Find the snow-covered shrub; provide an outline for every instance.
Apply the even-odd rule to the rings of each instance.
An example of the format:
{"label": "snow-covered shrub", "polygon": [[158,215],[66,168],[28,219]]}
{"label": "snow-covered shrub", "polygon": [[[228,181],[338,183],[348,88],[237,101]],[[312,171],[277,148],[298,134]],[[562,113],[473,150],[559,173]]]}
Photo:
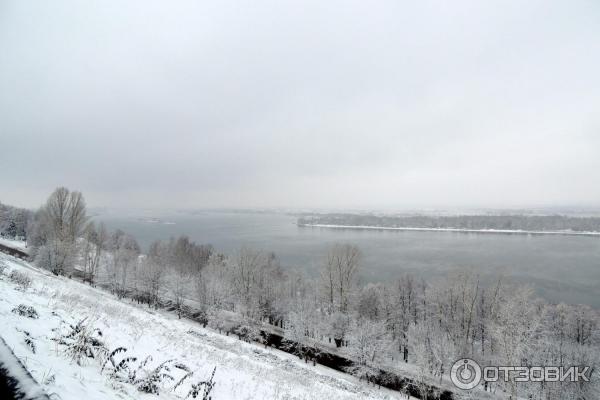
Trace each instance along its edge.
{"label": "snow-covered shrub", "polygon": [[140,363],[133,376],[133,383],[136,387],[138,391],[151,394],[159,394],[161,386],[167,381],[173,381],[175,380],[171,373],[171,368],[176,368],[185,371],[187,374],[190,371],[188,367],[182,364],[174,362],[174,360],[168,360],[163,362],[156,367],[147,370],[146,365],[153,359],[149,355],[144,361]]}
{"label": "snow-covered shrub", "polygon": [[190,397],[196,399],[199,395],[202,400],[211,400],[210,394],[216,382],[213,379],[216,371],[216,367],[215,367],[209,379],[192,384],[192,386],[186,397],[186,399]]}
{"label": "snow-covered shrub", "polygon": [[176,391],[178,387],[179,387],[189,378],[193,375],[193,372],[186,366],[182,364],[179,364],[179,369],[186,372],[185,373],[174,386],[173,385],[172,391]]}
{"label": "snow-covered shrub", "polygon": [[44,371],[42,377],[41,381],[44,385],[48,386],[54,384],[56,379],[56,377],[54,373],[52,373],[52,369],[51,368],[48,370]]}
{"label": "snow-covered shrub", "polygon": [[359,380],[365,380],[370,383],[372,379],[378,375],[378,370],[375,368],[365,364],[353,363],[352,366],[345,369],[346,372],[359,378]]}
{"label": "snow-covered shrub", "polygon": [[227,332],[232,329],[233,329],[233,325],[219,315],[218,315],[214,313],[213,314],[209,314],[208,322],[208,326],[216,330],[220,333],[223,333],[223,331]]}
{"label": "snow-covered shrub", "polygon": [[12,312],[17,314],[21,316],[23,316],[34,319],[40,318],[35,308],[31,306],[27,306],[23,304],[19,304],[18,306],[12,309]]}
{"label": "snow-covered shrub", "polygon": [[71,275],[75,259],[76,249],[74,244],[69,241],[52,240],[43,245],[38,248],[35,255],[35,262],[38,267],[51,271],[54,275]]}
{"label": "snow-covered shrub", "polygon": [[86,317],[74,325],[69,325],[69,330],[61,335],[56,339],[59,344],[66,346],[65,352],[71,360],[76,362],[78,365],[82,365],[88,358],[99,359],[109,353],[103,342],[99,339],[102,335],[101,331],[86,324]]}
{"label": "snow-covered shrub", "polygon": [[331,316],[330,321],[330,333],[334,340],[336,347],[340,348],[343,344],[350,327],[350,319],[349,315],[341,312],[336,312]]}
{"label": "snow-covered shrub", "polygon": [[243,340],[249,343],[255,341],[259,342],[262,340],[261,331],[260,327],[252,320],[249,318],[245,318],[235,329],[234,327],[234,332],[240,340]]}
{"label": "snow-covered shrub", "polygon": [[132,383],[134,370],[133,371],[130,364],[138,360],[136,357],[125,357],[118,361],[114,358],[118,354],[127,352],[127,349],[123,347],[119,347],[109,353],[104,362],[101,369],[101,374],[105,369],[109,370],[109,377],[117,382],[128,383]]}
{"label": "snow-covered shrub", "polygon": [[388,333],[384,321],[373,321],[366,319],[360,319],[352,323],[349,335],[348,353],[355,364],[347,370],[348,372],[362,379],[371,380],[371,378],[378,375],[376,366],[380,364],[393,347],[393,342]]}
{"label": "snow-covered shrub", "polygon": [[17,270],[12,270],[10,274],[9,275],[9,280],[16,284],[19,289],[24,290],[28,289],[30,286],[32,281],[30,276],[26,273],[21,272]]}
{"label": "snow-covered shrub", "polygon": [[209,322],[209,314],[206,308],[202,308],[194,315],[194,319],[201,324],[205,329]]}
{"label": "snow-covered shrub", "polygon": [[0,276],[3,275],[4,275],[4,271],[6,270],[7,266],[4,262],[5,261],[0,260]]}
{"label": "snow-covered shrub", "polygon": [[36,346],[33,338],[28,331],[23,331],[24,336],[25,336],[24,340],[25,344],[29,347],[33,354],[37,353],[36,352]]}
{"label": "snow-covered shrub", "polygon": [[[66,354],[80,366],[86,358],[103,358],[101,373],[108,370],[108,375],[115,385],[122,388],[122,384],[130,384],[135,386],[138,391],[145,393],[158,395],[168,382],[177,382],[166,389],[174,392],[194,374],[189,367],[174,360],[167,360],[154,367],[147,367],[153,361],[152,356],[148,356],[135,367],[134,364],[138,358],[125,356],[127,349],[119,346],[109,353],[103,342],[97,338],[102,335],[99,330],[90,328],[83,319],[75,325],[70,325],[70,331],[56,339],[61,344],[67,346]],[[195,398],[202,394],[202,399],[209,400],[209,395],[214,385],[213,379],[215,371],[209,379],[192,385],[187,397]],[[180,371],[177,375],[174,371]]]}
{"label": "snow-covered shrub", "polygon": [[148,356],[135,367],[132,365],[137,361],[137,357],[125,357],[119,360],[115,359],[117,355],[127,352],[127,348],[119,347],[108,354],[102,366],[101,373],[106,370],[109,371],[109,377],[117,383],[126,383],[134,385],[141,392],[152,394],[159,394],[161,389],[167,381],[176,381],[172,373],[176,370],[181,370],[182,374],[170,390],[175,391],[189,378],[193,375],[193,372],[184,364],[170,360],[165,361],[154,368],[145,368],[152,361],[152,357]]}

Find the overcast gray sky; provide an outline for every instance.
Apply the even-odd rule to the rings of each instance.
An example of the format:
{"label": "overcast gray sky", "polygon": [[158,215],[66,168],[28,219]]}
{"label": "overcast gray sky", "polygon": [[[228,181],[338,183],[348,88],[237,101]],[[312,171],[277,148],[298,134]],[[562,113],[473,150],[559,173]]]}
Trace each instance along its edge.
{"label": "overcast gray sky", "polygon": [[0,202],[37,207],[57,185],[82,190],[92,206],[156,207],[394,207],[600,205],[600,2],[596,1],[238,1],[0,1]]}

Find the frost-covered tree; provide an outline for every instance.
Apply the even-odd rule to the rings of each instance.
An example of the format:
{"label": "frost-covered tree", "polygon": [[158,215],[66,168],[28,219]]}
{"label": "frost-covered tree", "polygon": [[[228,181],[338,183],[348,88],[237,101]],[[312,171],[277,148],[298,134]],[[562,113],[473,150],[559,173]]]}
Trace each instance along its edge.
{"label": "frost-covered tree", "polygon": [[[495,319],[491,329],[496,345],[496,350],[502,365],[509,365],[513,366],[528,365],[527,360],[541,328],[541,319],[542,315],[533,297],[533,290],[528,287],[519,287],[503,298],[499,305]],[[514,379],[510,379],[507,388],[513,398],[517,398],[518,386]]]}
{"label": "frost-covered tree", "polygon": [[75,191],[71,192],[66,188],[60,187],[51,194],[42,210],[42,217],[45,221],[49,236],[58,240],[63,241],[74,242],[83,231],[87,221],[85,200],[80,192]]}
{"label": "frost-covered tree", "polygon": [[392,342],[384,322],[360,318],[353,322],[348,337],[348,350],[354,363],[350,370],[354,374],[360,378],[368,378],[377,373],[375,372],[389,352]]}
{"label": "frost-covered tree", "polygon": [[76,258],[76,240],[82,233],[87,221],[85,201],[81,192],[71,192],[66,188],[62,187],[57,189],[51,194],[46,203],[39,211],[36,226],[33,230],[35,231],[36,261],[39,265],[50,270],[57,275],[68,274],[72,272],[73,263]]}
{"label": "frost-covered tree", "polygon": [[73,267],[76,257],[76,248],[75,243],[51,239],[43,245],[38,248],[37,247],[35,261],[39,267],[49,270],[56,275],[71,275],[73,271]]}
{"label": "frost-covered tree", "polygon": [[28,228],[30,221],[33,217],[32,211],[25,209],[10,206],[0,203],[0,236],[6,237],[14,239],[26,240],[28,235]]}
{"label": "frost-covered tree", "polygon": [[165,261],[161,254],[161,242],[154,242],[150,247],[148,255],[144,257],[141,257],[140,276],[140,286],[142,294],[139,299],[147,302],[149,306],[157,307],[165,286],[165,274],[166,270]]}
{"label": "frost-covered tree", "polygon": [[108,264],[108,276],[111,289],[117,296],[121,298],[126,296],[132,282],[132,277],[136,277],[136,271],[139,262],[140,248],[138,243],[132,236],[127,234],[120,230],[116,230],[111,236],[108,245],[108,249],[110,260]]}
{"label": "frost-covered tree", "polygon": [[92,221],[85,227],[83,242],[81,250],[82,255],[83,277],[84,282],[87,282],[94,286],[96,278],[102,259],[103,254],[106,249],[108,240],[108,235],[103,223],[97,229],[96,226]]}
{"label": "frost-covered tree", "polygon": [[357,246],[346,244],[335,244],[329,251],[326,257],[321,274],[321,280],[329,306],[332,311],[336,309],[341,312],[346,312],[348,308],[351,292],[356,282],[355,281],[359,266],[361,255],[360,251]]}
{"label": "frost-covered tree", "polygon": [[319,347],[321,336],[319,330],[319,315],[314,300],[309,297],[299,297],[292,303],[292,310],[288,313],[285,334],[285,338],[290,341],[290,346],[301,359],[307,359],[310,357],[315,357]]}
{"label": "frost-covered tree", "polygon": [[385,290],[382,284],[368,284],[360,290],[357,308],[359,316],[364,319],[377,320],[383,317],[381,308],[382,304],[380,294]]}
{"label": "frost-covered tree", "polygon": [[329,333],[331,337],[333,337],[336,347],[341,347],[345,342],[348,333],[350,328],[351,317],[347,314],[337,311],[329,317],[330,319]]}
{"label": "frost-covered tree", "polygon": [[200,272],[207,264],[213,252],[213,249],[211,245],[200,245],[193,242],[186,236],[181,236],[180,238],[169,240],[169,255],[172,266],[188,274],[195,274]]}
{"label": "frost-covered tree", "polygon": [[257,299],[253,296],[255,287],[257,284],[258,277],[260,270],[266,263],[265,255],[259,251],[252,250],[248,248],[242,248],[239,252],[231,267],[233,285],[238,296],[238,304],[242,309],[244,314],[248,316],[256,317],[260,314]]}
{"label": "frost-covered tree", "polygon": [[222,254],[213,254],[210,259],[207,265],[200,273],[196,275],[196,298],[199,303],[205,305],[208,310],[224,310],[233,311],[233,301],[235,292],[233,288],[231,276],[231,267],[228,259]]}
{"label": "frost-covered tree", "polygon": [[168,287],[173,299],[175,308],[180,319],[185,310],[185,302],[191,294],[193,281],[191,273],[181,270],[172,270],[168,277]]}

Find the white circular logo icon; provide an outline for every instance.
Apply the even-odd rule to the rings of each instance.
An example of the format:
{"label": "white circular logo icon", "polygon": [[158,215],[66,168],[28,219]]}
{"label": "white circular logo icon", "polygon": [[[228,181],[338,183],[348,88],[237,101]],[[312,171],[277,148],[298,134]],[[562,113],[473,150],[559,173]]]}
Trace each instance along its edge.
{"label": "white circular logo icon", "polygon": [[472,389],[478,385],[482,376],[482,370],[478,363],[471,359],[464,358],[455,362],[452,367],[450,374],[451,380],[455,386],[466,391]]}

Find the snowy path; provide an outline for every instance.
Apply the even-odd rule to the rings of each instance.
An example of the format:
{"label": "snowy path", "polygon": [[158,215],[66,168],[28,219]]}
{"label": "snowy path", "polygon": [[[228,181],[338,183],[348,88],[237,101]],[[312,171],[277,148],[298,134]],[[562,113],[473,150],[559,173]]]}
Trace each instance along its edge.
{"label": "snowy path", "polygon": [[12,248],[19,250],[20,250],[27,253],[28,252],[28,248],[27,247],[26,242],[18,240],[7,239],[5,238],[0,238],[0,244]]}

